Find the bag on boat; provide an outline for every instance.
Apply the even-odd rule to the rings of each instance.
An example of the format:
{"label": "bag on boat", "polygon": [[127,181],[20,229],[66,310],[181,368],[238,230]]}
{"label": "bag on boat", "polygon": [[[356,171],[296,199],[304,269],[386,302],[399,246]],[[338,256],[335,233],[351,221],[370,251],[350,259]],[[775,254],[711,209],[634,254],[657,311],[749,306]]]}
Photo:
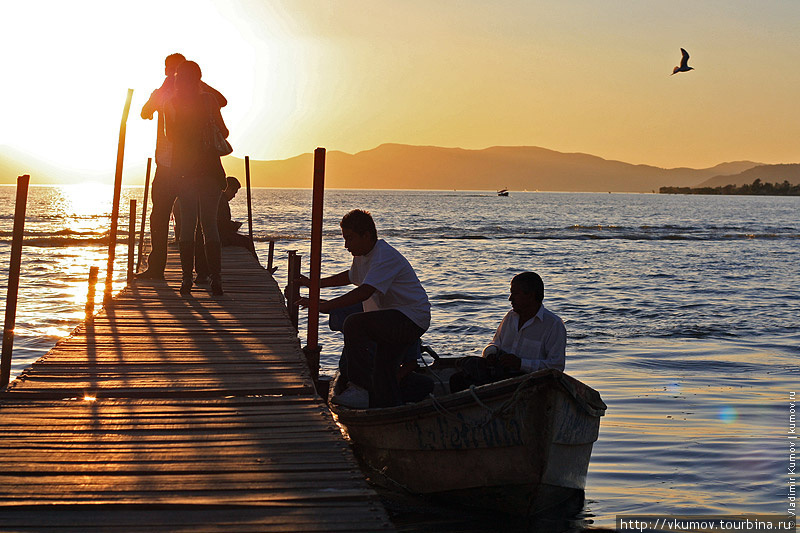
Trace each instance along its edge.
{"label": "bag on boat", "polygon": [[496,363],[496,359],[494,360],[478,356],[469,356],[458,359],[456,366],[459,370],[450,377],[450,392],[453,393],[467,389],[471,386],[479,386],[517,376],[521,375],[525,372],[510,370],[505,368]]}

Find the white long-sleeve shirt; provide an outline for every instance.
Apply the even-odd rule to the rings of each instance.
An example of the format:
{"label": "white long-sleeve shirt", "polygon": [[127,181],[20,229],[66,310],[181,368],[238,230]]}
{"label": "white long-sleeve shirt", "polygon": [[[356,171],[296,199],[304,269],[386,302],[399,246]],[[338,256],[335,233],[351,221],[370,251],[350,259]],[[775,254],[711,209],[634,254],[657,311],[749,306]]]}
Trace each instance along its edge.
{"label": "white long-sleeve shirt", "polygon": [[513,354],[521,359],[521,369],[525,372],[532,372],[546,368],[553,368],[563,371],[565,366],[566,330],[562,319],[542,306],[534,317],[530,319],[519,328],[519,314],[512,310],[507,313],[498,327],[490,345],[496,346],[504,352]]}

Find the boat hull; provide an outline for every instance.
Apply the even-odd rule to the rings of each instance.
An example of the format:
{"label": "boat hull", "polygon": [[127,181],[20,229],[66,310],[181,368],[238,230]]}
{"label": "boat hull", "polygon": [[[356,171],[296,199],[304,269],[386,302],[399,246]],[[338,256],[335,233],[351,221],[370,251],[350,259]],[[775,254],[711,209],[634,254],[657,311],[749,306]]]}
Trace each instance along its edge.
{"label": "boat hull", "polygon": [[605,406],[597,392],[555,369],[540,372],[433,398],[414,404],[386,409],[352,410],[332,405],[332,409],[351,440],[357,455],[368,468],[411,493],[443,497],[464,504],[519,514],[534,514],[583,492],[592,446],[598,437],[600,416],[605,412]]}

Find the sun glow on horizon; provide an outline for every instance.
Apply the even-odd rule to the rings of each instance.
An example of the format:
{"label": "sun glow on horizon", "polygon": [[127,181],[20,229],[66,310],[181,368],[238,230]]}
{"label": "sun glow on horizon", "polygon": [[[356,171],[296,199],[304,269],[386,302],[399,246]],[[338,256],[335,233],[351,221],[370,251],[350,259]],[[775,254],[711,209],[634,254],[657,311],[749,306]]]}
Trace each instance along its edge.
{"label": "sun glow on horizon", "polygon": [[[704,168],[726,161],[747,159],[767,163],[792,162],[800,158],[794,140],[800,132],[800,109],[794,103],[800,73],[794,66],[800,58],[792,22],[800,16],[800,3],[774,2],[760,8],[740,0],[723,16],[704,4],[549,2],[506,0],[491,3],[467,2],[455,9],[450,2],[340,0],[334,3],[309,0],[143,0],[133,6],[99,0],[33,0],[4,4],[4,31],[0,33],[0,46],[7,52],[0,65],[5,75],[0,94],[5,106],[0,142],[46,162],[53,168],[47,182],[91,180],[113,183],[120,120],[127,89],[134,89],[125,142],[125,184],[142,184],[146,159],[153,156],[156,122],[143,120],[138,115],[150,92],[162,83],[164,56],[177,51],[200,63],[205,81],[224,93],[230,103],[223,111],[237,158],[284,159],[310,152],[318,146],[354,154],[387,143],[483,149],[492,146],[538,146],[564,152],[580,152],[636,164]],[[670,77],[682,46],[691,53],[694,71]]]}
{"label": "sun glow on horizon", "polygon": [[[237,17],[245,16],[211,0],[168,2],[146,0],[124,14],[111,3],[95,0],[79,0],[74,3],[35,0],[3,7],[8,21],[37,21],[34,35],[26,24],[11,24],[0,38],[0,46],[7,50],[18,47],[11,43],[26,42],[21,52],[4,58],[3,70],[20,81],[0,85],[0,99],[16,103],[4,109],[6,127],[0,132],[0,145],[9,145],[65,174],[49,177],[51,182],[89,179],[113,183],[122,114],[128,87],[134,90],[125,136],[125,172],[136,167],[137,175],[125,180],[129,183],[143,182],[141,166],[154,155],[156,120],[142,120],[139,112],[151,93],[163,80],[163,61],[167,54],[179,51],[202,66],[204,80],[225,94],[229,102],[222,115],[230,126],[234,155],[244,158],[245,138],[259,136],[256,132],[266,119],[276,124],[286,121],[298,102],[292,82],[292,59],[281,44],[289,40],[277,24],[273,39],[264,38],[265,29],[257,36],[242,33]],[[160,20],[187,20],[153,35]],[[213,24],[214,40],[198,28]],[[262,99],[270,101],[266,114],[260,110]],[[277,132],[265,141],[277,145]],[[39,17],[45,6],[49,16]],[[267,95],[258,92],[266,84]]]}

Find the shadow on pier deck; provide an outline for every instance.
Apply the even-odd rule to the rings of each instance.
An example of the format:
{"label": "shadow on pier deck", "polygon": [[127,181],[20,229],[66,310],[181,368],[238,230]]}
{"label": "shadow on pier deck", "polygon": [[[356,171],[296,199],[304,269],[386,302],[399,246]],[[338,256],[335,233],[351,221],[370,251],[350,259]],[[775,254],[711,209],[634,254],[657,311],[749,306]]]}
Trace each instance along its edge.
{"label": "shadow on pier deck", "polygon": [[11,383],[0,403],[0,531],[117,532],[205,531],[226,532],[270,532],[388,531],[393,529],[376,494],[370,489],[322,400],[317,396],[295,331],[291,325],[277,283],[245,249],[224,248],[224,297],[215,298],[199,287],[187,298],[178,293],[179,271],[168,269],[166,282],[138,283],[128,288]]}

